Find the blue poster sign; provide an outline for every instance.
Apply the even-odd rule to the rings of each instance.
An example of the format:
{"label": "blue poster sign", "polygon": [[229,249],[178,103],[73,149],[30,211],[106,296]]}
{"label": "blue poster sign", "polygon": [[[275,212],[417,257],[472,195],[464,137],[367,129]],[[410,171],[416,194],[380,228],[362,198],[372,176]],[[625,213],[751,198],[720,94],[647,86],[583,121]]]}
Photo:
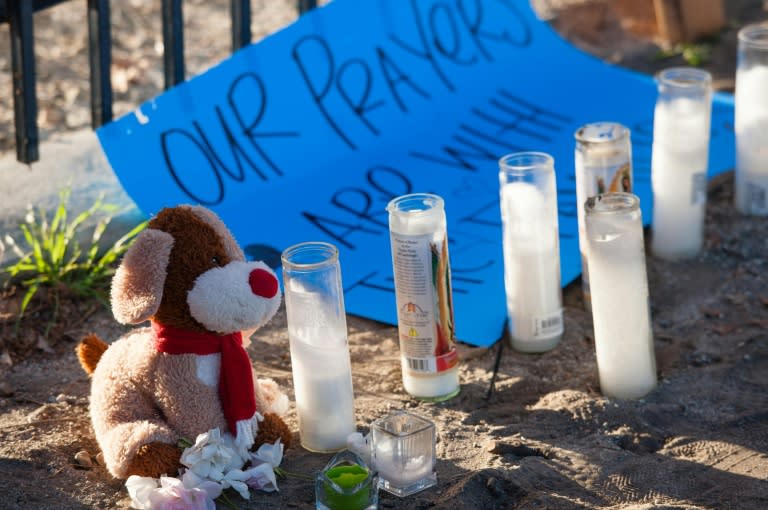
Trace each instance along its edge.
{"label": "blue poster sign", "polygon": [[[340,249],[347,312],[389,323],[396,322],[386,205],[391,198],[411,192],[434,192],[445,198],[453,278],[456,329],[459,339],[482,347],[500,338],[506,318],[496,160],[504,154],[528,149],[553,154],[557,173],[563,284],[573,281],[581,272],[577,240],[573,132],[584,123],[607,120],[622,122],[632,130],[635,182],[646,222],[650,219],[650,153],[656,88],[653,79],[606,64],[572,47],[535,16],[526,0],[335,0],[264,40],[239,51],[215,67],[153,99],[97,131],[104,150],[123,187],[146,214],[180,203],[200,203],[219,213],[251,257],[268,259],[294,243],[312,240],[330,241]],[[725,95],[714,100],[710,176],[734,166],[733,100]]]}

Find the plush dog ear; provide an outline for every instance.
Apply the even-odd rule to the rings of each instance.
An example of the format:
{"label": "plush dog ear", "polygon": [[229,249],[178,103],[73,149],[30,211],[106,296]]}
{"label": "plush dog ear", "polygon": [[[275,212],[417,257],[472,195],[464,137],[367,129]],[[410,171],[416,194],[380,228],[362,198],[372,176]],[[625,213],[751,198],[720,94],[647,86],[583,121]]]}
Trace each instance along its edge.
{"label": "plush dog ear", "polygon": [[134,324],[142,322],[150,318],[158,311],[162,298],[168,263],[174,239],[169,233],[149,228],[140,233],[133,244],[125,254],[121,264],[117,270],[112,282],[111,295],[112,310],[117,321],[124,324]]}

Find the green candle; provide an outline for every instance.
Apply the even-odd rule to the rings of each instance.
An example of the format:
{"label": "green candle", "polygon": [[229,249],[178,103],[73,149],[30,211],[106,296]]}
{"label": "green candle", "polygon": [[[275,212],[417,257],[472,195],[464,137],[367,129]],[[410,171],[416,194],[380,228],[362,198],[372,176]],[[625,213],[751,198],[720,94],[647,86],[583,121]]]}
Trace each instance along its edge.
{"label": "green candle", "polygon": [[[359,489],[354,490],[368,479],[369,474],[368,470],[359,465],[341,465],[332,468],[326,471],[325,475],[333,484],[326,481],[324,485],[324,489],[326,497],[326,503],[331,510],[363,510],[369,505],[371,484],[362,485]],[[341,493],[334,484],[342,489]]]}

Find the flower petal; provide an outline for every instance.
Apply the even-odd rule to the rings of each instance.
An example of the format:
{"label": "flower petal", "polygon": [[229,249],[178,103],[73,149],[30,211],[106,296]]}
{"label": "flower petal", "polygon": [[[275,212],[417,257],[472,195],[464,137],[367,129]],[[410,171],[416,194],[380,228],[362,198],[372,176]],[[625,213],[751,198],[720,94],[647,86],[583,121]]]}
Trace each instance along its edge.
{"label": "flower petal", "polygon": [[276,477],[273,468],[267,463],[263,463],[244,471],[245,481],[248,486],[254,489],[261,490],[265,492],[273,492],[278,490]]}
{"label": "flower petal", "polygon": [[251,458],[252,464],[254,459],[270,464],[274,468],[278,467],[282,461],[284,446],[279,437],[274,444],[266,443],[260,446],[256,453],[251,453]]}
{"label": "flower petal", "polygon": [[150,509],[150,501],[149,499],[150,493],[158,487],[157,480],[150,477],[143,477],[135,475],[131,475],[127,480],[125,484],[129,495],[131,499],[131,504],[132,508],[140,510],[146,510]]}

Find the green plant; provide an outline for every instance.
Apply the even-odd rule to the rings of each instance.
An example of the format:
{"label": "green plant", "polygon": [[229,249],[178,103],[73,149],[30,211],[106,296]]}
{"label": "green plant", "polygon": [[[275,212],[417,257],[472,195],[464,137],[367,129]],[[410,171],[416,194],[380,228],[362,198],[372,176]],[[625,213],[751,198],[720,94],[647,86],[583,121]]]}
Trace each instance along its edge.
{"label": "green plant", "polygon": [[656,55],[656,59],[661,60],[679,56],[683,58],[687,64],[697,67],[704,65],[711,59],[712,44],[708,42],[701,42],[699,43],[688,43],[678,44],[670,49],[661,51]]}
{"label": "green plant", "polygon": [[[88,209],[78,214],[70,222],[67,207],[71,191],[67,189],[59,193],[59,203],[50,221],[45,209],[29,207],[26,217],[20,227],[28,251],[24,251],[9,234],[5,236],[5,242],[18,256],[20,260],[0,271],[9,274],[12,279],[20,279],[20,286],[26,289],[20,308],[19,321],[23,315],[32,299],[41,287],[49,287],[53,303],[53,313],[45,332],[46,337],[58,316],[61,291],[68,291],[77,296],[96,298],[106,305],[107,301],[106,293],[118,259],[126,251],[137,235],[145,226],[147,222],[142,222],[108,247],[102,250],[99,244],[103,234],[118,209],[115,205],[105,204],[101,197]],[[78,235],[90,219],[96,220],[90,243],[85,249],[78,240]]]}

